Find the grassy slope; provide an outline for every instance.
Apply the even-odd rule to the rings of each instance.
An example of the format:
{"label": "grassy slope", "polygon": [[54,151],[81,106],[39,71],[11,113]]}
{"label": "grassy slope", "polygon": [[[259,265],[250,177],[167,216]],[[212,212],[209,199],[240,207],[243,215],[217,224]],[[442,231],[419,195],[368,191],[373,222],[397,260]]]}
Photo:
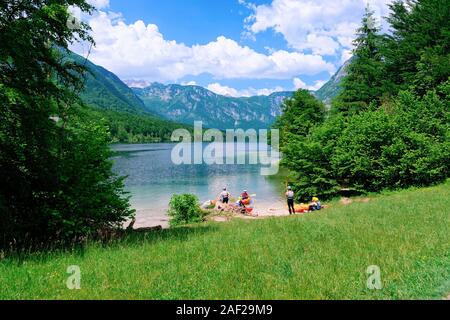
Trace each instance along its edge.
{"label": "grassy slope", "polygon": [[[436,187],[395,193],[375,197],[370,203],[356,203],[346,206],[336,204],[328,210],[311,215],[252,221],[235,221],[223,224],[213,223],[132,237],[106,247],[94,243],[81,253],[53,253],[46,257],[38,256],[28,258],[20,267],[15,259],[3,260],[0,264],[0,299],[21,298],[72,298],[179,299],[201,299],[205,298],[218,299],[379,299],[440,298],[450,292],[450,183]],[[379,292],[366,289],[366,270],[369,265],[381,266],[384,289]],[[80,265],[82,272],[82,289],[77,292],[65,289],[66,269],[69,265]]]}

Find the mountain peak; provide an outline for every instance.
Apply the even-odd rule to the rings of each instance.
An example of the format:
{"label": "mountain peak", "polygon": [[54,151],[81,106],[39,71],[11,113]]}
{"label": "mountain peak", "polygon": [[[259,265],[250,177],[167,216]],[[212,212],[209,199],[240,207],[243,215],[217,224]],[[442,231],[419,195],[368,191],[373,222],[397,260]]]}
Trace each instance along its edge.
{"label": "mountain peak", "polygon": [[330,104],[333,99],[338,95],[341,90],[341,86],[342,80],[347,74],[346,70],[348,66],[352,62],[353,58],[351,58],[342,65],[338,70],[335,75],[317,91],[314,93],[317,98],[327,104]]}

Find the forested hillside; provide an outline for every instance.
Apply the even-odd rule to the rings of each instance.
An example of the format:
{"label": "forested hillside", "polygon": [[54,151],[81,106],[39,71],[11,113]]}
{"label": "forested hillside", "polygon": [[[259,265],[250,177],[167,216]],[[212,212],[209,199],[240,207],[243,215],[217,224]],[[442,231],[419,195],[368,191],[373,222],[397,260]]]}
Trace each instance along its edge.
{"label": "forested hillside", "polygon": [[343,78],[348,74],[346,70],[352,60],[350,60],[346,62],[339,69],[333,77],[318,90],[314,94],[319,100],[329,105],[333,99],[343,90],[341,86]]}
{"label": "forested hillside", "polygon": [[82,66],[86,69],[81,76],[84,84],[83,88],[80,92],[81,99],[91,111],[87,111],[91,116],[103,122],[109,129],[110,141],[114,143],[142,143],[170,141],[172,131],[178,128],[186,128],[190,130],[191,126],[178,124],[171,121],[165,120],[149,111],[139,97],[123,82],[116,75],[100,66],[94,64],[87,59],[80,56],[72,52],[68,52],[65,59]]}
{"label": "forested hillside", "polygon": [[116,75],[100,66],[94,64],[87,59],[72,52],[71,51],[67,58],[68,60],[72,60],[77,64],[85,66],[86,72],[83,74],[85,83],[84,82],[84,87],[80,94],[81,99],[88,105],[101,109],[123,112],[130,112],[140,114],[150,113],[145,108],[143,103],[128,86],[119,79]]}

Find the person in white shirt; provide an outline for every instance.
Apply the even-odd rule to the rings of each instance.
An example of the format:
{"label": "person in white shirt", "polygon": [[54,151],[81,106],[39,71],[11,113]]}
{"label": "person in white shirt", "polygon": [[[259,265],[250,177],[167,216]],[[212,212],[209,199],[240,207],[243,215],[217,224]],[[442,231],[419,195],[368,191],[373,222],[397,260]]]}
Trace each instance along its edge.
{"label": "person in white shirt", "polygon": [[220,195],[220,201],[224,204],[228,204],[229,202],[229,200],[231,196],[232,195],[228,192],[226,187],[224,187],[223,190]]}
{"label": "person in white shirt", "polygon": [[286,196],[290,215],[295,214],[294,201],[295,194],[294,193],[292,189],[293,188],[289,186],[288,189],[287,193],[286,191]]}

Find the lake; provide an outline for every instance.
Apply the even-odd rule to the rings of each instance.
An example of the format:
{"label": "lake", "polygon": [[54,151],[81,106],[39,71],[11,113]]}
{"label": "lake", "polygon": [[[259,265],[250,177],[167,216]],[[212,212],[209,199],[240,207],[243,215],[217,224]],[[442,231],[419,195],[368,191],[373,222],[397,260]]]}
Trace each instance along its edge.
{"label": "lake", "polygon": [[[175,144],[166,144],[157,144],[113,145],[112,149],[117,153],[113,158],[114,164],[113,171],[122,176],[127,176],[126,182],[126,188],[130,193],[132,206],[137,212],[137,225],[142,226],[161,225],[166,226],[168,221],[166,214],[170,198],[174,194],[190,193],[197,195],[202,203],[208,200],[215,199],[226,185],[233,197],[237,197],[246,188],[250,194],[256,194],[255,201],[255,206],[274,206],[281,203],[284,185],[280,178],[261,176],[261,166],[248,164],[240,165],[236,164],[214,165],[175,165],[171,159],[171,154]],[[257,145],[247,145],[245,150],[236,150],[236,156],[242,152],[257,152]]]}

